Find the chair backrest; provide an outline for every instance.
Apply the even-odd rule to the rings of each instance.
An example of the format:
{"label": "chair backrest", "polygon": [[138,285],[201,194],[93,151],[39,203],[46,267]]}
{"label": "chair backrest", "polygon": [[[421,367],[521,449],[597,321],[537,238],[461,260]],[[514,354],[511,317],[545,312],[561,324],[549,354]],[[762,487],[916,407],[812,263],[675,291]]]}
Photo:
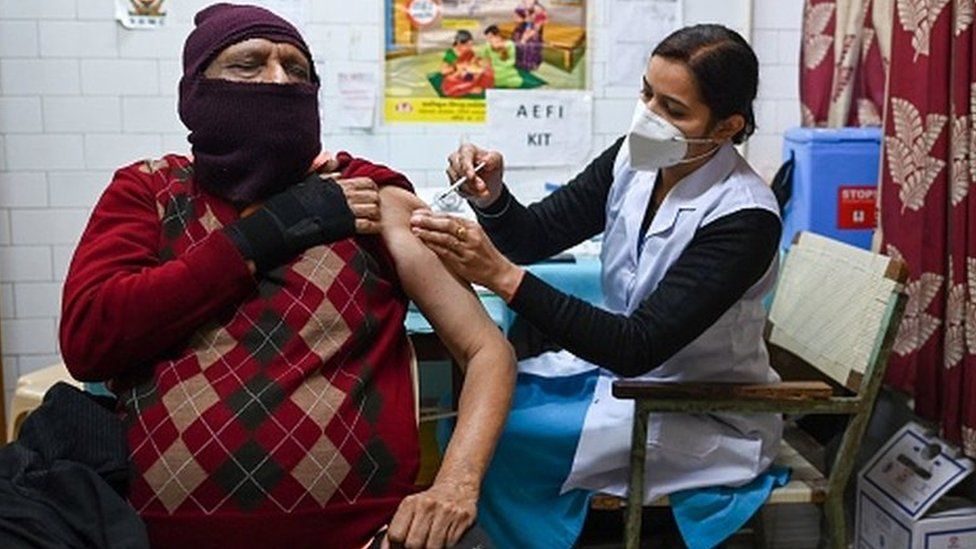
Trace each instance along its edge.
{"label": "chair backrest", "polygon": [[897,326],[904,303],[903,289],[907,276],[907,269],[902,261],[851,246],[813,233],[803,232],[798,235],[788,252],[784,262],[769,315],[766,334],[775,368],[777,355],[797,357],[830,379],[856,393],[863,391],[862,382],[870,378],[875,368],[884,366],[893,335],[892,322]]}

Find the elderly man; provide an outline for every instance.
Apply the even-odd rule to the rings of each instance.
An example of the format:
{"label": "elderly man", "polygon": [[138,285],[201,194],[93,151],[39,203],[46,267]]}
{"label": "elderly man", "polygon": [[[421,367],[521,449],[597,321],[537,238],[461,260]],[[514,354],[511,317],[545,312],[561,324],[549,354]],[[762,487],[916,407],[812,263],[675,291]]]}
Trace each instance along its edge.
{"label": "elderly man", "polygon": [[[514,380],[512,351],[468,287],[457,281],[409,230],[409,213],[420,205],[403,175],[342,153],[332,156],[320,151],[317,77],[307,44],[290,24],[262,8],[219,4],[201,11],[185,46],[178,113],[191,132],[192,158],[170,155],[120,168],[95,208],[72,261],[64,291],[61,342],[66,365],[77,379],[109,382],[126,425],[135,477],[129,500],[145,520],[154,545],[162,547],[363,547],[388,525],[388,538],[414,548],[454,545],[474,522],[481,481],[506,415]],[[414,487],[419,455],[411,376],[412,351],[403,326],[408,297],[417,303],[452,353],[467,369],[459,407],[458,425],[433,486],[421,493]]]}

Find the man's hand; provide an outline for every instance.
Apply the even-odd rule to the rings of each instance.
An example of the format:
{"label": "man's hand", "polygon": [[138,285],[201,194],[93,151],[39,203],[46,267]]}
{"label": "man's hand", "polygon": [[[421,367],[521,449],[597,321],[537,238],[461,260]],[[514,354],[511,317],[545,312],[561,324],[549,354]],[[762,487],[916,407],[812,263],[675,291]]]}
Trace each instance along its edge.
{"label": "man's hand", "polygon": [[244,259],[254,263],[256,271],[264,272],[285,262],[311,247],[352,237],[357,231],[356,217],[349,206],[343,187],[331,179],[312,174],[303,181],[293,185],[274,195],[247,215],[221,229],[231,240],[241,253]]}
{"label": "man's hand", "polygon": [[[364,177],[344,179],[335,178],[336,182],[342,189],[349,207],[355,217],[356,233],[361,234],[380,234],[381,224],[379,189],[377,185],[372,179]],[[325,178],[329,176],[321,176]]]}
{"label": "man's hand", "polygon": [[449,481],[436,482],[429,490],[404,498],[391,522],[383,545],[384,549],[402,546],[408,549],[439,549],[453,546],[476,520],[478,490],[470,484],[456,484]]}

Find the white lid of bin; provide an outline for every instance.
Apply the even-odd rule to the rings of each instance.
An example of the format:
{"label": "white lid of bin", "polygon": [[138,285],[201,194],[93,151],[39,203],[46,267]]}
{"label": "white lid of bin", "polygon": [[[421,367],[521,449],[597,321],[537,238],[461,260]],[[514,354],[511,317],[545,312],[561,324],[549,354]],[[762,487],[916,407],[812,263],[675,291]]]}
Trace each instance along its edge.
{"label": "white lid of bin", "polygon": [[880,143],[882,130],[878,127],[854,128],[825,128],[795,127],[787,130],[783,136],[786,141],[798,143],[828,143],[851,142],[863,142]]}

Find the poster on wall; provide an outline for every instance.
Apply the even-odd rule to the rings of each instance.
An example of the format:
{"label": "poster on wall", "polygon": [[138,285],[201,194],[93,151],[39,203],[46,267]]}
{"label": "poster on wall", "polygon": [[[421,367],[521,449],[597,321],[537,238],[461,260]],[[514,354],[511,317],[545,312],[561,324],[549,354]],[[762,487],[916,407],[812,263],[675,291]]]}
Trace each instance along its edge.
{"label": "poster on wall", "polygon": [[165,23],[167,14],[166,5],[166,0],[115,0],[115,9],[116,19],[127,29],[153,29],[162,27]]}
{"label": "poster on wall", "polygon": [[607,70],[607,86],[613,88],[622,88],[637,91],[640,87],[640,77],[644,72],[650,53],[659,42],[683,25],[683,0],[612,0],[609,7],[610,19],[610,45]]}
{"label": "poster on wall", "polygon": [[586,88],[587,8],[585,0],[385,0],[385,69],[384,118],[387,123],[483,123],[486,118],[486,91],[493,90],[581,90]]}

